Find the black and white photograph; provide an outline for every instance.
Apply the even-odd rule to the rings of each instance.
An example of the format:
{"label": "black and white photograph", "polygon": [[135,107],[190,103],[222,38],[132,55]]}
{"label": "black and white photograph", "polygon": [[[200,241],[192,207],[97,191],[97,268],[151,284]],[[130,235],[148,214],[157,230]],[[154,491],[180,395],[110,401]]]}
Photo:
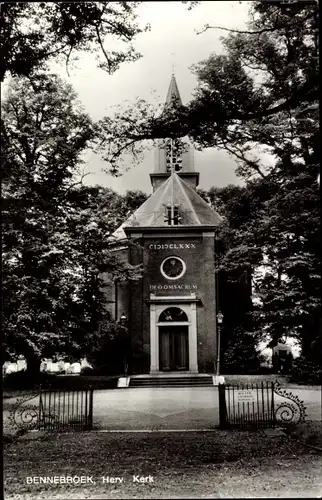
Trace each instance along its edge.
{"label": "black and white photograph", "polygon": [[256,498],[322,498],[322,387],[320,130],[319,125],[319,2],[296,0],[157,1],[1,2],[1,20],[2,340],[2,426],[3,490],[5,500]]}

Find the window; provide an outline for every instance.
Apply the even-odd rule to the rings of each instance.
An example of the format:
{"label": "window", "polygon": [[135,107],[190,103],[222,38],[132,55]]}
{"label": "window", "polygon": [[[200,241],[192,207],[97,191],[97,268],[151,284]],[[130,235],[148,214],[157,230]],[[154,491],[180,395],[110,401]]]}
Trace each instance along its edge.
{"label": "window", "polygon": [[168,141],[166,145],[166,168],[167,172],[171,173],[171,161],[173,161],[175,173],[181,170],[182,168],[182,159],[183,147],[181,143],[177,140],[173,140],[172,145],[172,152],[171,149],[171,141]]}
{"label": "window", "polygon": [[159,322],[184,322],[188,321],[188,318],[185,312],[181,309],[177,307],[171,307],[166,309],[160,314],[159,318]]}
{"label": "window", "polygon": [[[174,156],[173,159],[175,173],[181,170],[182,168],[182,158]],[[166,162],[166,169],[169,174],[171,171],[171,157],[167,157]]]}
{"label": "window", "polygon": [[172,224],[171,217],[172,214],[171,205],[167,205],[166,207],[165,218],[164,217],[165,222],[169,225],[178,225],[181,223],[182,219],[179,213],[179,208],[176,204],[174,207],[173,212],[173,222]]}

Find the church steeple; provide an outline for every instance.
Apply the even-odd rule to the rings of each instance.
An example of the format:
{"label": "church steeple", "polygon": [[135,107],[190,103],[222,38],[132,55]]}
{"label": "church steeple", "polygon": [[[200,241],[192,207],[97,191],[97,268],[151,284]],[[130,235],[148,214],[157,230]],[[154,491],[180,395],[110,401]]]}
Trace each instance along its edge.
{"label": "church steeple", "polygon": [[173,103],[174,102],[178,103],[178,104],[182,105],[182,102],[181,97],[179,91],[174,73],[172,73],[172,75],[170,83],[168,90],[165,104],[168,105]]}
{"label": "church steeple", "polygon": [[[153,192],[171,175],[172,164],[174,164],[174,171],[190,185],[194,190],[198,186],[199,180],[199,173],[195,172],[194,167],[194,152],[188,138],[174,139],[169,138],[163,141],[155,149],[155,165],[154,172],[150,174],[151,184],[152,182]],[[175,105],[183,105],[178,87],[174,73],[172,75],[165,102],[165,108]]]}

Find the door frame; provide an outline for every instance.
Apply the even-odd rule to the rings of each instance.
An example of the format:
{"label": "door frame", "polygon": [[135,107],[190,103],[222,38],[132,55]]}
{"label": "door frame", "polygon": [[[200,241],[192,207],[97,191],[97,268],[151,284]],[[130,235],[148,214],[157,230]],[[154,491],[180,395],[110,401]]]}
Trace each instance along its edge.
{"label": "door frame", "polygon": [[171,325],[176,326],[188,325],[188,344],[189,366],[189,373],[198,373],[197,348],[197,316],[196,305],[199,300],[196,297],[195,293],[185,296],[157,296],[151,293],[149,302],[150,304],[150,374],[166,373],[159,369],[159,326],[169,326],[170,322],[158,322],[158,318],[163,310],[169,307],[178,307],[186,313],[189,321],[187,322],[171,322]]}
{"label": "door frame", "polygon": [[[186,355],[188,363],[186,367],[180,370],[173,367],[172,368],[176,373],[184,372],[188,370],[189,364],[189,326],[185,324],[178,324],[174,325],[173,322],[169,321],[166,326],[159,326],[159,349],[161,349],[162,343],[162,335],[169,334],[169,350],[170,365],[174,354],[174,358],[176,358],[176,354],[170,351],[177,349],[176,348],[174,337],[179,333],[184,333],[184,348],[186,351]],[[170,370],[166,370],[162,367],[161,369],[161,353],[159,350],[159,366],[160,370],[164,373],[169,373],[171,370],[171,365]]]}

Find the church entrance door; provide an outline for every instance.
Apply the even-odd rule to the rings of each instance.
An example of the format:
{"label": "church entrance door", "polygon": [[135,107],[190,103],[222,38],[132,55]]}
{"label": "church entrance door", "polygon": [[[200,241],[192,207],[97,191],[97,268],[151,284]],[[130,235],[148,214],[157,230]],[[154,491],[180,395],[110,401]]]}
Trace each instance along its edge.
{"label": "church entrance door", "polygon": [[159,365],[161,371],[185,371],[189,370],[189,359],[188,336],[188,326],[175,326],[170,324],[167,326],[159,326],[159,350],[160,356]]}

